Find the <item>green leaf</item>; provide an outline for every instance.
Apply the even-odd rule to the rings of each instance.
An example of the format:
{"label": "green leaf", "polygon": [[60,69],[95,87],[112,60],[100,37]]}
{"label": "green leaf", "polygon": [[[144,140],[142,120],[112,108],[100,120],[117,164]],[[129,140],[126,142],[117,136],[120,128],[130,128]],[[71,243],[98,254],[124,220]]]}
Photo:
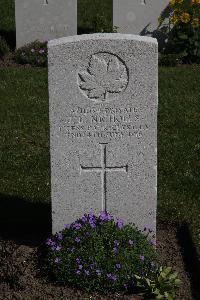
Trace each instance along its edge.
{"label": "green leaf", "polygon": [[174,283],[176,286],[180,286],[182,283],[183,282],[179,279],[175,279]]}
{"label": "green leaf", "polygon": [[167,300],[173,300],[173,299],[168,292],[165,292],[164,295]]}

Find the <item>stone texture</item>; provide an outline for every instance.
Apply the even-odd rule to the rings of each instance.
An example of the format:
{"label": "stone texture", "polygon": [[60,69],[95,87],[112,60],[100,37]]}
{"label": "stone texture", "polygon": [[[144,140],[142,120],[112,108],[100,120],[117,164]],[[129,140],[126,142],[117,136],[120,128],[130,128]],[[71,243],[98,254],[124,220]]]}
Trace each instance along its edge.
{"label": "stone texture", "polygon": [[37,39],[41,41],[54,39],[56,38],[73,35],[77,33],[77,0],[15,0],[15,9],[16,31],[16,38],[17,48],[18,48],[30,42],[37,40]]}
{"label": "stone texture", "polygon": [[[164,40],[166,39],[167,35],[162,33],[158,29],[158,18],[161,14],[168,18],[170,10],[168,6],[169,4],[169,0],[113,0],[113,25],[119,27],[118,32],[122,33],[126,33],[144,35],[148,35],[154,37],[158,39],[159,44],[164,44]],[[168,25],[166,22],[162,25]]]}
{"label": "stone texture", "polygon": [[156,208],[157,198],[156,194],[157,162],[156,148],[157,144],[157,109],[158,87],[157,68],[158,52],[156,39],[125,34],[94,34],[62,38],[48,42],[49,75],[50,129],[51,169],[52,212],[53,224],[53,232],[63,229],[64,224],[72,222],[92,209],[96,214],[105,209],[115,217],[119,217],[128,222],[134,222],[141,230],[147,224],[156,230]]}

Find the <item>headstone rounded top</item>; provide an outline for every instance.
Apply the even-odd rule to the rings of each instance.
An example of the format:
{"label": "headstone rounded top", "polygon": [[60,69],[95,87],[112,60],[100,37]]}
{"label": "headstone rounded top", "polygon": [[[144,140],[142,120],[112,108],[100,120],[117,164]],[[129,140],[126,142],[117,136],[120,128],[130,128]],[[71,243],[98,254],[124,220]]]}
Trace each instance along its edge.
{"label": "headstone rounded top", "polygon": [[144,36],[130,34],[110,33],[93,33],[95,34],[90,34],[78,35],[70,36],[52,40],[51,39],[48,43],[48,47],[56,46],[59,45],[67,43],[71,43],[80,41],[91,40],[132,40],[144,42],[157,44],[157,39],[155,38]]}

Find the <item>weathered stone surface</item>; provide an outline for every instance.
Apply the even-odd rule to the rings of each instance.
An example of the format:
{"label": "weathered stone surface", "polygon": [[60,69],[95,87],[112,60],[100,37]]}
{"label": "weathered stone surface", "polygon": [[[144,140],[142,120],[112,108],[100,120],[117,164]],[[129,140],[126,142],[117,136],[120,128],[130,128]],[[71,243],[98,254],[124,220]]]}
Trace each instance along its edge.
{"label": "weathered stone surface", "polygon": [[77,0],[15,0],[15,9],[16,31],[16,36],[17,48],[18,48],[30,42],[37,40],[43,41],[76,34],[77,32]]}
{"label": "weathered stone surface", "polygon": [[169,8],[169,0],[113,0],[113,24],[118,27],[118,32],[123,33],[137,34],[151,36],[157,38],[160,44],[164,43],[164,39],[166,39],[166,35],[161,33],[158,29],[159,21],[158,23],[158,18],[162,13],[162,16],[168,17],[170,9]]}
{"label": "weathered stone surface", "polygon": [[51,153],[51,180],[52,202],[53,232],[61,230],[65,224],[72,222],[92,209],[96,214],[105,209],[115,217],[120,217],[127,222],[133,222],[141,229],[147,224],[151,225],[155,231],[156,225],[156,184],[157,156],[156,152],[157,142],[157,99],[158,95],[157,86],[157,39],[132,35],[114,34],[92,34],[58,39],[50,41],[48,45],[49,71],[50,127]]}

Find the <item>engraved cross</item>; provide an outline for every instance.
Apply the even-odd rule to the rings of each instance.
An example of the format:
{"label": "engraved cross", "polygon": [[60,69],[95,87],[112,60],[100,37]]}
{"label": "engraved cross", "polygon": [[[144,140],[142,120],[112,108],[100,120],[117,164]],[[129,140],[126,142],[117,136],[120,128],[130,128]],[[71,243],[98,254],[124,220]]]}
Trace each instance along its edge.
{"label": "engraved cross", "polygon": [[95,167],[85,167],[81,165],[80,166],[80,172],[84,171],[85,172],[100,172],[101,174],[102,193],[102,211],[106,211],[106,196],[107,192],[106,179],[107,172],[119,171],[128,172],[128,165],[124,166],[108,167],[106,163],[106,147],[107,143],[100,143],[101,149],[101,166]]}

